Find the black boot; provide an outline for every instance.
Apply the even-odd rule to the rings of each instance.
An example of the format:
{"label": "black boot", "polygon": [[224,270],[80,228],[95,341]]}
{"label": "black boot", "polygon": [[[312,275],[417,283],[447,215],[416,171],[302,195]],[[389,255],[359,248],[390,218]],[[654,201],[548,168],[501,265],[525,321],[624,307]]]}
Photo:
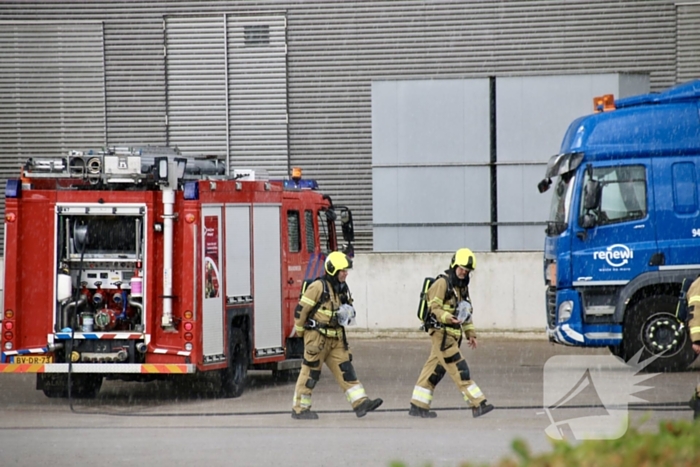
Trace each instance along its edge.
{"label": "black boot", "polygon": [[314,420],[319,418],[318,414],[317,413],[310,410],[304,410],[299,413],[296,413],[293,409],[292,412],[292,418],[295,419],[299,419]]}
{"label": "black boot", "polygon": [[694,420],[696,420],[700,419],[700,395],[699,397],[697,393],[695,393],[689,402],[689,405],[692,410],[693,408],[694,414]]}
{"label": "black boot", "polygon": [[472,407],[472,413],[474,418],[476,418],[485,414],[486,414],[494,409],[494,406],[490,404],[489,405],[485,399],[478,407]]}
{"label": "black boot", "polygon": [[427,409],[422,408],[412,403],[410,404],[409,415],[411,416],[423,418],[436,418],[438,413],[432,412]]}
{"label": "black boot", "polygon": [[354,409],[355,413],[358,418],[363,417],[369,412],[373,411],[380,406],[383,402],[383,400],[379,398],[373,400],[366,398],[363,402]]}

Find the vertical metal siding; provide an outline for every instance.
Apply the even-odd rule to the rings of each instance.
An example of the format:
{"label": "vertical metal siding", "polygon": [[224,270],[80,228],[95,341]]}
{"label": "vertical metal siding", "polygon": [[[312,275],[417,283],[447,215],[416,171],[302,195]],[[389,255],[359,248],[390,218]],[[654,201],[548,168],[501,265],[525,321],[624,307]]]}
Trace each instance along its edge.
{"label": "vertical metal siding", "polygon": [[3,114],[0,124],[0,153],[3,161],[13,157],[13,175],[16,175],[16,162],[38,154],[55,155],[65,154],[68,150],[103,146],[105,142],[105,103],[102,24],[97,22],[85,23],[5,23],[0,25],[0,102]]}
{"label": "vertical metal siding", "polygon": [[104,26],[106,99],[107,105],[107,144],[111,146],[118,145],[165,145],[166,136],[164,45],[163,22],[157,18],[142,21],[137,24],[121,22],[106,22]]}
{"label": "vertical metal siding", "polygon": [[[676,72],[676,6],[673,0],[644,0],[571,2],[563,0],[403,1],[226,1],[222,0],[186,1],[102,1],[0,2],[0,19],[104,20],[107,32],[124,35],[165,15],[268,14],[286,11],[288,52],[289,164],[303,167],[305,176],[317,178],[322,188],[337,202],[354,208],[359,250],[372,249],[371,115],[371,81],[381,79],[421,79],[583,73],[636,72],[649,73],[652,91],[674,84],[677,77],[696,74],[692,71]],[[182,126],[178,131],[184,145],[188,131],[202,139],[220,131],[219,108],[214,119],[210,106],[202,106],[201,125],[193,127]],[[257,153],[255,148],[249,148],[244,158],[274,165],[278,154]],[[158,54],[153,42],[140,47],[136,44],[121,53],[135,56]],[[679,54],[685,68],[693,56],[692,40],[678,42],[690,46]],[[692,38],[698,27],[682,24],[677,34]],[[168,89],[168,98],[188,87],[184,82],[175,90]],[[209,92],[221,94],[218,81]],[[230,95],[230,105],[239,103]],[[110,61],[110,44],[105,44]]]}
{"label": "vertical metal siding", "polygon": [[[228,53],[230,164],[231,169],[245,167],[266,169],[271,176],[279,177],[288,176],[286,37],[286,19],[282,16],[257,17],[259,16],[241,17],[229,16],[227,29]],[[246,42],[245,37],[246,28],[268,32],[267,41],[263,39],[259,44]]]}
{"label": "vertical metal siding", "polygon": [[[286,53],[285,17],[237,17],[230,15],[193,17],[168,16],[165,23],[166,36],[168,143],[179,148],[186,155],[214,155],[227,158],[231,168],[265,168],[272,176],[286,176],[288,163],[287,136]],[[262,42],[246,42],[246,31],[252,27],[265,32]]]}
{"label": "vertical metal siding", "polygon": [[700,3],[678,5],[677,10],[677,38],[676,61],[676,80],[678,83],[700,78]]}
{"label": "vertical metal siding", "polygon": [[198,17],[167,17],[165,21],[168,134],[167,145],[178,147],[184,155],[213,155],[220,157],[227,157],[227,120],[226,45],[224,40],[225,24],[225,15]]}
{"label": "vertical metal siding", "polygon": [[[1,22],[0,27],[0,178],[4,187],[6,178],[18,178],[21,165],[30,157],[39,155],[58,156],[66,154],[69,150],[100,147],[106,143],[102,23],[98,22],[67,22],[43,23]],[[1,208],[0,215],[4,217],[4,189],[0,191]]]}

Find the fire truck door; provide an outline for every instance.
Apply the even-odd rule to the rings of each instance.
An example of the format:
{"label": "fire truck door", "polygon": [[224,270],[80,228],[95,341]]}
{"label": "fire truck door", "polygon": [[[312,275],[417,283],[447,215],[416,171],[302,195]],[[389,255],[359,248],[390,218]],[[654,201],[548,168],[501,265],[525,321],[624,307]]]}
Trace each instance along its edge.
{"label": "fire truck door", "polygon": [[223,283],[224,271],[224,263],[222,256],[222,241],[223,237],[221,226],[222,208],[218,206],[202,206],[203,229],[202,234],[202,287],[203,294],[202,301],[203,354],[206,362],[208,357],[223,356],[224,352],[224,321],[223,317],[224,303]]}
{"label": "fire truck door", "polygon": [[251,279],[252,267],[250,227],[250,205],[226,205],[225,210],[226,242],[226,297],[228,303],[246,303],[251,301]]}
{"label": "fire truck door", "polygon": [[254,266],[253,279],[254,319],[254,348],[258,356],[271,355],[278,353],[283,353],[282,328],[282,295],[281,272],[282,267],[280,215],[281,205],[253,205],[253,262]]}
{"label": "fire truck door", "polygon": [[[286,305],[285,313],[295,308],[299,299],[299,292],[301,284],[304,279],[304,269],[308,261],[304,260],[309,256],[304,253],[304,230],[302,227],[304,214],[305,212],[300,202],[298,193],[285,193],[284,197],[285,203],[283,207],[286,226],[282,226],[283,233],[286,227],[286,237],[282,242],[287,244],[285,267],[283,273],[284,298]],[[313,225],[311,225],[311,233],[313,236]]]}

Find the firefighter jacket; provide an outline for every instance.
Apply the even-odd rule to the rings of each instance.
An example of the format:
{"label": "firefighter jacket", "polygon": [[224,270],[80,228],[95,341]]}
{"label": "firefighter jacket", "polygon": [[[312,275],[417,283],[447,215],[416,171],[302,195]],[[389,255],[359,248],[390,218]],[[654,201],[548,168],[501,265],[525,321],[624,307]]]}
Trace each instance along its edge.
{"label": "firefighter jacket", "polygon": [[700,277],[698,277],[691,285],[687,293],[687,299],[688,325],[691,341],[696,344],[700,344]]}
{"label": "firefighter jacket", "polygon": [[456,316],[456,308],[458,303],[463,300],[469,300],[469,294],[468,287],[461,288],[457,287],[453,288],[448,286],[448,278],[444,276],[440,276],[429,289],[427,295],[427,300],[430,311],[446,332],[457,339],[461,338],[461,334],[463,331],[467,339],[476,337],[475,327],[472,321],[472,317],[469,317],[461,326],[450,324],[450,317]]}
{"label": "firefighter jacket", "polygon": [[310,284],[301,298],[295,310],[295,330],[298,336],[303,336],[305,329],[315,329],[327,336],[339,338],[342,336],[342,328],[338,323],[336,314],[342,303],[352,305],[352,298],[346,284],[341,284],[339,292],[334,289],[331,283],[323,277]]}

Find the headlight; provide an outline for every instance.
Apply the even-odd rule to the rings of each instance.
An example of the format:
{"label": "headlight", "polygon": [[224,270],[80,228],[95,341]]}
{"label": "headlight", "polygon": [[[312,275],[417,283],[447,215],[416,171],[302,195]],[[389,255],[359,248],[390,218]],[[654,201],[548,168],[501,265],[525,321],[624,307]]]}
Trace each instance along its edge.
{"label": "headlight", "polygon": [[562,322],[567,320],[570,318],[573,307],[573,301],[568,300],[563,302],[559,305],[558,312],[558,322]]}

